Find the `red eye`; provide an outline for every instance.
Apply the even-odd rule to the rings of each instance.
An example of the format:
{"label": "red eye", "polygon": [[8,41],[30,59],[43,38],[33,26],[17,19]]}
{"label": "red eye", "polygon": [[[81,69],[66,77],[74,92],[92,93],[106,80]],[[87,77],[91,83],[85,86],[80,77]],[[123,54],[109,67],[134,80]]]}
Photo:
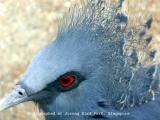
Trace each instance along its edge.
{"label": "red eye", "polygon": [[68,87],[74,84],[75,82],[75,78],[76,80],[75,76],[70,75],[66,75],[68,76],[64,76],[62,79],[61,77],[60,84],[62,87]]}

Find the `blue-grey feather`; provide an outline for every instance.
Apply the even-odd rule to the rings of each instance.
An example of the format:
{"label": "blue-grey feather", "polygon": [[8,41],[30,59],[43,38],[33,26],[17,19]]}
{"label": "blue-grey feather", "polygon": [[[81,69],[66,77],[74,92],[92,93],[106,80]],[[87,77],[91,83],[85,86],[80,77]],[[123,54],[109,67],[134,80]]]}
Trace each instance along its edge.
{"label": "blue-grey feather", "polygon": [[[107,7],[107,1],[103,0],[98,0],[98,2],[92,1],[89,0],[87,6],[83,9],[75,9],[80,12],[73,15],[70,13],[71,18],[66,18],[61,26],[57,37],[55,41],[51,43],[39,52],[37,56],[33,60],[22,80],[28,78],[21,83],[30,88],[29,93],[32,94],[41,90],[47,86],[50,82],[54,82],[59,76],[71,70],[79,71],[87,78],[78,87],[73,90],[67,92],[61,93],[55,90],[54,97],[49,98],[49,100],[42,100],[38,102],[40,108],[45,112],[75,112],[73,113],[80,112],[103,112],[103,115],[77,116],[67,116],[63,115],[45,116],[47,120],[74,120],[93,119],[126,120],[156,120],[156,118],[160,116],[159,108],[160,98],[156,97],[155,101],[152,101],[157,90],[159,91],[159,75],[158,77],[159,68],[155,65],[149,66],[147,67],[143,65],[138,56],[140,52],[147,51],[150,57],[155,57],[155,53],[150,52],[143,43],[150,42],[150,37],[146,41],[139,38],[146,37],[146,29],[150,28],[152,19],[148,20],[141,30],[127,27],[128,17],[123,13],[117,13],[117,9],[122,5],[123,0],[119,0],[118,4],[113,3]],[[110,112],[117,113],[129,113],[129,115],[109,115]]]}

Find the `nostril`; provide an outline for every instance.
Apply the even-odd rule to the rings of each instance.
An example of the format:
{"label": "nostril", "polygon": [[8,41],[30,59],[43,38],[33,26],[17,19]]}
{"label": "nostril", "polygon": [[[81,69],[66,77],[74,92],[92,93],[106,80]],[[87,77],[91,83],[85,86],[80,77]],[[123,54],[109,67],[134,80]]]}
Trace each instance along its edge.
{"label": "nostril", "polygon": [[21,91],[17,92],[21,95],[23,95],[23,93]]}

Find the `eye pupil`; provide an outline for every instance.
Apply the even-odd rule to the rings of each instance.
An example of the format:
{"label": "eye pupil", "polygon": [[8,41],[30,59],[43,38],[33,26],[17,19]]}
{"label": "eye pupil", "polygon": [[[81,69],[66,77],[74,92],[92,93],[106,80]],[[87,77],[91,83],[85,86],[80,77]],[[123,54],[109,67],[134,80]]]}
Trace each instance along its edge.
{"label": "eye pupil", "polygon": [[68,76],[64,76],[60,81],[61,86],[66,87],[68,87],[72,85],[73,83],[74,85],[75,80],[75,76],[67,75]]}
{"label": "eye pupil", "polygon": [[64,78],[63,77],[62,81],[65,85],[66,84],[70,81],[68,79]]}

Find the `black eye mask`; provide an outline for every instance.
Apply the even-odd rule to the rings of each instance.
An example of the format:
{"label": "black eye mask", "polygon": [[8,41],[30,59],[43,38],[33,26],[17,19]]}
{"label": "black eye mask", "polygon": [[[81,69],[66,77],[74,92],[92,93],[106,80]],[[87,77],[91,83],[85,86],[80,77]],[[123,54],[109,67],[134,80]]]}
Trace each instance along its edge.
{"label": "black eye mask", "polygon": [[80,83],[84,80],[85,80],[85,77],[78,72],[74,71],[70,71],[72,72],[68,72],[64,74],[57,78],[57,80],[47,85],[46,91],[47,90],[51,90],[56,89],[58,91],[63,92],[68,91],[75,88],[79,86]]}

